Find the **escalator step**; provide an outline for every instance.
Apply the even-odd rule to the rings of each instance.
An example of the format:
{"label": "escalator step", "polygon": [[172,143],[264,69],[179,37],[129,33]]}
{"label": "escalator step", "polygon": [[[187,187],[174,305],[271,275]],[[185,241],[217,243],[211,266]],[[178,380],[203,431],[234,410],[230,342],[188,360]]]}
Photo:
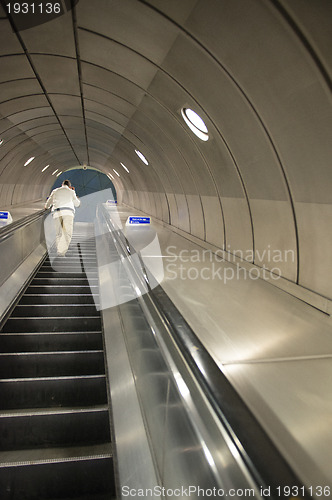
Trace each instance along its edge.
{"label": "escalator step", "polygon": [[25,318],[29,316],[42,318],[49,317],[69,317],[94,316],[98,315],[95,305],[82,304],[78,304],[50,305],[46,304],[28,305],[17,305],[13,311],[11,319],[23,317]]}
{"label": "escalator step", "polygon": [[42,284],[30,285],[25,292],[24,296],[34,294],[32,295],[39,294],[56,294],[60,293],[65,294],[86,294],[90,292],[94,293],[98,293],[98,285],[92,286],[90,287],[89,283],[86,282],[82,285],[69,284],[61,285],[52,285]]}
{"label": "escalator step", "polygon": [[26,378],[47,377],[67,376],[90,375],[99,375],[105,373],[103,351],[88,351],[78,351],[61,352],[63,351],[44,353],[12,353],[0,354],[0,379]]}
{"label": "escalator step", "polygon": [[80,407],[93,406],[107,403],[106,382],[104,375],[96,375],[92,376],[72,377],[52,377],[20,379],[0,379],[0,410],[32,408],[46,408],[62,406]]}
{"label": "escalator step", "polygon": [[53,260],[47,259],[45,260],[41,268],[47,268],[52,269],[56,264],[56,268],[63,266],[63,267],[78,266],[82,270],[82,265],[85,266],[87,265],[93,267],[97,266],[97,261],[95,256],[84,256],[81,258],[76,257],[67,255],[65,259],[51,259]]}
{"label": "escalator step", "polygon": [[59,294],[52,293],[54,294],[48,293],[50,294],[27,294],[22,297],[18,304],[19,305],[29,305],[52,304],[58,305],[61,304],[99,304],[99,296],[86,293],[87,294],[65,294],[57,293]]}
{"label": "escalator step", "polygon": [[0,416],[0,451],[9,451],[51,447],[67,447],[98,444],[110,441],[109,416],[107,406],[75,409],[69,408],[44,410],[36,409],[12,411],[3,412]]}
{"label": "escalator step", "polygon": [[[87,495],[92,495],[91,498],[98,500],[99,496],[108,494],[109,498],[115,494],[112,470],[113,460],[108,446],[100,445],[77,450],[71,458],[69,449],[65,448],[65,458],[50,458],[52,450],[48,450],[44,460],[40,460],[29,450],[21,453],[22,457],[22,462],[18,464],[15,463],[0,467],[0,489],[2,493],[1,500],[26,500],[72,498],[87,498]],[[27,456],[26,462],[24,462],[24,452]],[[86,456],[82,455],[83,451]]]}
{"label": "escalator step", "polygon": [[85,272],[77,272],[77,273],[69,271],[63,272],[59,272],[58,270],[52,271],[44,271],[42,270],[37,274],[35,279],[51,278],[62,279],[81,279],[87,277],[97,279],[97,272],[94,270],[89,271]]}
{"label": "escalator step", "polygon": [[65,331],[69,332],[82,331],[93,331],[100,330],[101,326],[101,321],[100,316],[84,317],[85,316],[77,317],[41,317],[13,318],[9,318],[3,327],[2,332],[11,332],[15,333],[28,332],[61,332]]}
{"label": "escalator step", "polygon": [[84,349],[89,350],[98,350],[103,348],[103,344],[101,331],[82,332],[81,331],[73,333],[64,332],[58,333],[23,333],[19,334],[11,333],[4,333],[0,338],[0,353],[27,352],[67,351],[71,350],[75,351]]}
{"label": "escalator step", "polygon": [[32,280],[31,285],[49,285],[54,286],[59,285],[64,286],[69,285],[82,286],[88,286],[89,282],[93,285],[97,286],[99,281],[95,278],[91,278],[89,281],[87,278],[74,278],[76,279],[70,278],[40,278],[36,277]]}

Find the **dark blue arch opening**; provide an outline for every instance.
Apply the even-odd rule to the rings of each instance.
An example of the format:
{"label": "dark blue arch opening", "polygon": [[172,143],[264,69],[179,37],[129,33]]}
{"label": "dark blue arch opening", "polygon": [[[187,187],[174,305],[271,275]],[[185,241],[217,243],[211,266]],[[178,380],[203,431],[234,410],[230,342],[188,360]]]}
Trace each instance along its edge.
{"label": "dark blue arch opening", "polygon": [[[60,187],[63,181],[67,179],[70,181],[81,201],[81,205],[76,212],[75,220],[79,222],[83,222],[93,221],[95,216],[96,207],[100,200],[107,201],[107,199],[112,198],[116,201],[116,190],[111,180],[104,174],[98,171],[90,169],[74,169],[63,173],[58,177],[57,177],[52,189]],[[101,192],[105,190],[105,197]]]}

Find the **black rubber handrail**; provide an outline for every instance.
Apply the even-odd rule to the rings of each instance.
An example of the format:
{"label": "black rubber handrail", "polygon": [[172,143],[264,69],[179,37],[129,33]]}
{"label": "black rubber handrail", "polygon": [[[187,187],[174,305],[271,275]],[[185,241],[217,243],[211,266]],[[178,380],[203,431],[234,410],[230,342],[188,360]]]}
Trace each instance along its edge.
{"label": "black rubber handrail", "polygon": [[[195,378],[202,388],[212,407],[227,431],[257,485],[267,492],[269,499],[276,500],[293,498],[306,500],[313,498],[287,462],[247,405],[219,367],[177,308],[160,285],[152,290],[147,281],[148,291],[148,297],[162,318],[181,353],[186,360]],[[124,252],[131,256],[138,255],[145,276],[147,276],[143,261],[119,228],[111,228],[112,222],[108,219],[106,209],[104,214],[108,227],[116,236]]]}
{"label": "black rubber handrail", "polygon": [[0,244],[18,230],[29,225],[45,215],[49,210],[45,209],[42,209],[42,210],[35,213],[27,216],[19,220],[1,228],[0,229]]}

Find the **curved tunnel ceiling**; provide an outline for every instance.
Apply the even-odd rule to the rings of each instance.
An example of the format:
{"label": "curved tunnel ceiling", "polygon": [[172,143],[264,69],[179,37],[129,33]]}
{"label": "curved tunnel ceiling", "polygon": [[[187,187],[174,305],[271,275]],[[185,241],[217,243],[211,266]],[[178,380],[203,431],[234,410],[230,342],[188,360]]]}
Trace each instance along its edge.
{"label": "curved tunnel ceiling", "polygon": [[[7,15],[4,1],[0,11],[0,135],[0,193],[2,204],[7,206],[46,197],[53,182],[52,171],[86,164],[107,174],[115,168],[121,175],[114,180],[120,200],[152,215],[198,238],[233,253],[251,251],[256,265],[265,266],[264,250],[291,251],[295,257],[279,264],[284,278],[332,299],[330,255],[332,211],[331,167],[332,147],[331,79],[332,3],[328,0],[125,0],[80,0],[71,10],[46,23],[21,30],[16,15]],[[181,116],[182,108],[194,109],[204,121],[209,131],[209,141],[203,142],[188,129]],[[146,166],[135,154],[136,148],[150,161]],[[34,155],[34,160],[25,168],[24,163]],[[53,168],[40,172],[47,163]]]}

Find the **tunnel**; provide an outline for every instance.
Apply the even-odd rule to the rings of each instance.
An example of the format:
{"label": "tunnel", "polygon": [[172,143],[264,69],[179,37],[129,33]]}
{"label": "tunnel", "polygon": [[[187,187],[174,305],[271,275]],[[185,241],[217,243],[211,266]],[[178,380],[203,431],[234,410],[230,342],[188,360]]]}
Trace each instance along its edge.
{"label": "tunnel", "polygon": [[[1,337],[8,335],[5,324],[49,250],[45,242],[46,201],[58,179],[66,178],[71,171],[96,172],[114,186],[113,204],[109,192],[101,190],[93,241],[91,219],[87,229],[78,221],[74,244],[89,256],[93,250],[97,255],[101,302],[96,305],[101,316],[117,499],[139,496],[148,498],[207,495],[245,496],[246,488],[263,498],[323,498],[331,495],[332,334],[331,323],[332,170],[331,109],[332,2],[328,0],[71,0],[31,2],[2,2],[0,6],[0,212],[11,215],[13,223],[1,228]],[[15,489],[15,472],[0,479],[1,499],[59,498],[35,492],[26,475],[18,480],[32,490]],[[95,494],[57,492],[60,498],[116,498],[98,490]],[[8,468],[8,448],[0,448],[0,470]],[[129,285],[121,261],[129,262],[134,284]],[[90,280],[90,267],[83,269],[84,255],[77,253],[77,264]],[[122,297],[108,301],[109,282]],[[3,422],[14,409],[3,405],[0,416]],[[111,475],[106,460],[99,477]],[[143,224],[130,229],[130,216]],[[157,326],[172,333],[158,335]],[[17,470],[23,459],[12,458]],[[74,478],[95,474],[93,469]]]}

